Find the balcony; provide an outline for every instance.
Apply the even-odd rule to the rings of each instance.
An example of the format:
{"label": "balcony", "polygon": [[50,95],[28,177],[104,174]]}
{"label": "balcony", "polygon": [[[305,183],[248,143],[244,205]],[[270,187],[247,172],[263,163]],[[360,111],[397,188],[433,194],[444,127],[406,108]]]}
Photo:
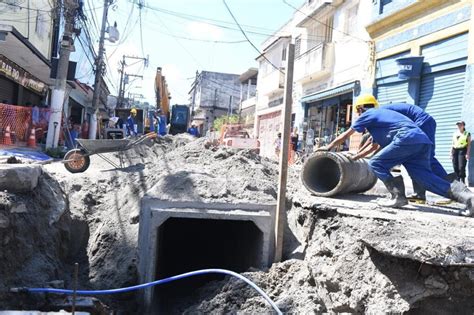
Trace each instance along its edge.
{"label": "balcony", "polygon": [[321,78],[322,77],[330,72],[333,65],[333,45],[330,43],[321,43],[308,51],[299,56],[295,59],[294,70],[294,81],[301,82],[306,82]]}
{"label": "balcony", "polygon": [[284,72],[285,70],[282,66],[279,71],[275,69],[271,72],[264,76],[258,81],[258,85],[257,87],[259,95],[267,96],[275,92],[282,91],[284,87],[284,81],[285,77]]}

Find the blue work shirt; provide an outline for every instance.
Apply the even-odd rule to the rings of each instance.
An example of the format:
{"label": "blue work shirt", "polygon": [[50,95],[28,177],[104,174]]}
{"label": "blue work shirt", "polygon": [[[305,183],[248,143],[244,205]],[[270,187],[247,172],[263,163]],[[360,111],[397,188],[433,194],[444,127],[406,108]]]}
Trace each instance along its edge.
{"label": "blue work shirt", "polygon": [[415,105],[404,103],[395,103],[382,106],[379,108],[392,110],[404,115],[409,118],[414,122],[415,122],[417,126],[421,126],[427,121],[433,119],[433,118],[420,107]]}
{"label": "blue work shirt", "polygon": [[401,145],[424,144],[432,144],[432,143],[424,132],[411,120],[407,117],[397,112],[387,109],[379,108],[377,109],[369,109],[364,113],[352,124],[351,128],[360,133],[367,129],[373,138],[374,142],[384,147],[393,142],[394,144]]}
{"label": "blue work shirt", "polygon": [[127,129],[130,135],[134,135],[136,134],[135,129],[135,123],[134,118],[130,115],[127,119]]}

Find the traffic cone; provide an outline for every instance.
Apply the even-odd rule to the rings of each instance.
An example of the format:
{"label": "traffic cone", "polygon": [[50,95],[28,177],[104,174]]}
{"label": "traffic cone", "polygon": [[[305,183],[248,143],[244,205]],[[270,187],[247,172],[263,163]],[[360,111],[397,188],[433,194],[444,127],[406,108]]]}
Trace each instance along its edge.
{"label": "traffic cone", "polygon": [[8,125],[5,130],[3,141],[3,144],[6,145],[12,145],[12,141],[11,136],[10,126]]}
{"label": "traffic cone", "polygon": [[31,131],[30,135],[27,142],[27,146],[29,147],[36,148],[36,137],[35,128],[32,128]]}

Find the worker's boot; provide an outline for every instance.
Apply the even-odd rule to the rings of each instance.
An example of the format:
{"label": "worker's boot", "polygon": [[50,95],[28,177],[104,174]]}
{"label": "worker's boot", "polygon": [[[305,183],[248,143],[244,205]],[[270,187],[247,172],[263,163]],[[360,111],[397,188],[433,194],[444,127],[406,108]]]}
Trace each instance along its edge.
{"label": "worker's boot", "polygon": [[415,181],[413,179],[413,187],[414,193],[408,196],[407,198],[409,201],[409,202],[421,204],[425,204],[426,202],[426,190],[420,185]]}
{"label": "worker's boot", "polygon": [[458,202],[466,205],[466,210],[462,214],[466,216],[474,217],[474,193],[471,192],[467,186],[462,183],[458,181],[454,181],[451,185],[448,194],[452,199]]}
{"label": "worker's boot", "polygon": [[378,203],[380,206],[398,208],[408,204],[408,201],[405,195],[405,188],[402,176],[397,176],[383,182],[391,195],[391,199],[381,200]]}
{"label": "worker's boot", "polygon": [[[420,185],[415,181],[413,181],[413,186],[414,192],[413,194],[408,196],[407,199],[408,197],[409,202],[421,204],[425,204],[426,202],[426,190]],[[454,182],[457,178],[457,174],[453,172],[448,174],[443,178],[450,183]],[[447,202],[442,202],[445,203]]]}

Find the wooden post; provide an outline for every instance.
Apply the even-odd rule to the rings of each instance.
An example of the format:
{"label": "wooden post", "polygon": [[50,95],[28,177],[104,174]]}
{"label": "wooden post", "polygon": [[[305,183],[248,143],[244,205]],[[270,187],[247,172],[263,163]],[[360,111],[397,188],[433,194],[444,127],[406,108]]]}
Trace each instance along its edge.
{"label": "wooden post", "polygon": [[288,46],[288,55],[286,67],[284,98],[284,111],[282,116],[283,122],[283,126],[280,157],[279,168],[279,178],[277,204],[275,222],[275,251],[274,262],[280,262],[282,258],[283,240],[286,221],[286,199],[287,179],[288,169],[289,143],[291,123],[292,103],[293,72],[294,66],[294,44],[290,42]]}

